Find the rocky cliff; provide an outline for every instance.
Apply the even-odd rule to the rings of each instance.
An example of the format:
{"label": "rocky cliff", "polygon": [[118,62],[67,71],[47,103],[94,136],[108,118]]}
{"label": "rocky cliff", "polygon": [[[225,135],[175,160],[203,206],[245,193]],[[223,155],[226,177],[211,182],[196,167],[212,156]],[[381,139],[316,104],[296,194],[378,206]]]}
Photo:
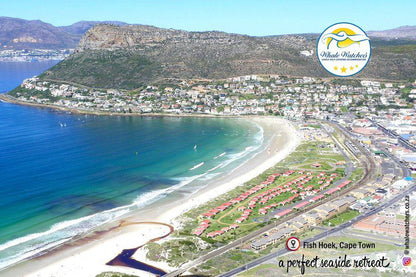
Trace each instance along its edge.
{"label": "rocky cliff", "polygon": [[[218,32],[190,32],[139,25],[116,26],[107,24],[94,26],[83,36],[75,53],[65,60],[43,74],[42,78],[74,82],[93,87],[133,89],[145,84],[154,83],[161,83],[174,79],[218,79],[249,74],[275,74],[299,76],[331,77],[319,64],[315,55],[316,35],[292,35],[261,37],[256,37]],[[379,42],[366,69],[356,77],[368,77],[380,79],[408,79],[416,77],[415,45],[397,46]]]}

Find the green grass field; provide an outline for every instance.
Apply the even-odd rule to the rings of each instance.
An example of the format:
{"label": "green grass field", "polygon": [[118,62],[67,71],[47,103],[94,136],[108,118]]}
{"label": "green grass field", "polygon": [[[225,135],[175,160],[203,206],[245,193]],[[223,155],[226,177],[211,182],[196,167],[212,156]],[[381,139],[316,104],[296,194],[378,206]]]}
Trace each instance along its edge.
{"label": "green grass field", "polygon": [[337,215],[336,215],[330,219],[323,222],[322,221],[322,225],[327,226],[336,226],[348,221],[357,216],[360,214],[358,211],[354,210],[347,210]]}

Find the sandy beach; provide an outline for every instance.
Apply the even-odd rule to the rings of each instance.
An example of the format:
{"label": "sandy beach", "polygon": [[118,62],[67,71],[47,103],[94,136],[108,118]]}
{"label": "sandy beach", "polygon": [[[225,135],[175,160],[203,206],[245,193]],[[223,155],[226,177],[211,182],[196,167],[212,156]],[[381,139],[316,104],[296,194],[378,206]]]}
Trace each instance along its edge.
{"label": "sandy beach", "polygon": [[[105,271],[112,271],[133,274],[139,276],[150,276],[147,272],[126,267],[104,265],[124,249],[134,248],[144,244],[150,240],[168,233],[169,227],[152,224],[137,224],[115,227],[122,224],[115,222],[111,230],[89,237],[75,241],[45,255],[24,262],[0,272],[1,276],[94,276]],[[157,202],[123,220],[130,223],[146,221],[161,222],[171,224],[177,229],[178,223],[175,219],[184,212],[229,191],[255,177],[282,160],[295,149],[301,139],[294,127],[287,121],[274,117],[252,117],[247,119],[259,125],[264,129],[264,141],[260,152],[248,161],[229,173],[207,182],[206,186],[183,199],[177,199],[171,202],[165,201],[163,205]],[[142,248],[137,251],[133,257],[138,260],[152,265],[168,272],[174,270],[165,263],[157,263],[145,260],[146,251]]]}

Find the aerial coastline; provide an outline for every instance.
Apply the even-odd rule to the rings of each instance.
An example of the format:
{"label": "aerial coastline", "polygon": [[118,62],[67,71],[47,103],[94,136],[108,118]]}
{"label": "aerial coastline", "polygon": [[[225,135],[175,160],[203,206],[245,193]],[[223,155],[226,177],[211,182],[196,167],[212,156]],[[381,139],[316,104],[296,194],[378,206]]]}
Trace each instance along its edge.
{"label": "aerial coastline", "polygon": [[[300,139],[293,125],[285,120],[274,117],[253,117],[248,119],[264,129],[264,142],[259,153],[229,174],[209,181],[205,187],[196,192],[186,196],[186,198],[180,197],[161,202],[157,201],[144,209],[123,219],[123,222],[133,222],[154,221],[172,224],[177,229],[181,223],[175,220],[179,215],[188,210],[204,203],[234,188],[255,177],[287,156],[298,144]],[[25,276],[50,276],[58,272],[62,276],[68,276],[89,270],[90,275],[99,273],[103,271],[109,271],[116,269],[104,264],[118,254],[122,249],[135,247],[167,231],[165,227],[150,225],[131,225],[124,227],[116,227],[123,225],[119,220],[107,226],[108,230],[84,239],[73,242],[68,246],[61,247],[44,256],[11,267],[4,271],[5,276],[15,276],[22,272],[31,273]],[[128,268],[117,267],[117,271],[132,274],[143,274],[143,272]],[[134,258],[142,260],[145,256],[144,248],[135,254]],[[156,266],[169,271],[173,269],[166,264],[156,264]],[[87,258],[94,256],[94,260]],[[152,261],[150,264],[155,265]]]}
{"label": "aerial coastline", "polygon": [[145,3],[139,1],[87,3],[39,5],[32,0],[23,0],[29,3],[4,3],[4,14],[0,18],[0,173],[0,184],[0,276],[49,277],[218,276],[222,277],[319,276],[415,276],[416,237],[416,27],[412,13],[414,3],[391,4],[357,3],[362,9],[344,9],[343,4],[327,3],[332,13],[316,4],[297,1],[282,4],[241,2],[223,4],[206,1],[179,4],[168,1]]}

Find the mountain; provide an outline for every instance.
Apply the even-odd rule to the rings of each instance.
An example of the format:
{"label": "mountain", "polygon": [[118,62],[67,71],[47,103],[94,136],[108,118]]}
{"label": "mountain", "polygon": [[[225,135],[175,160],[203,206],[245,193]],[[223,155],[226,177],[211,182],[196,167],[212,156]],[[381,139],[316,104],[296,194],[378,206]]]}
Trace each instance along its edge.
{"label": "mountain", "polygon": [[133,89],[147,83],[161,83],[181,79],[213,79],[257,73],[266,73],[283,72],[290,75],[306,75],[319,70],[320,66],[318,62],[312,58],[299,54],[302,50],[314,51],[315,45],[314,41],[301,36],[292,35],[269,37],[257,37],[219,32],[189,32],[178,30],[157,28],[152,26],[136,25],[115,26],[109,25],[97,25],[88,31],[81,40],[79,45],[73,55],[43,74],[43,78],[74,82],[94,87]]}
{"label": "mountain", "polygon": [[[170,83],[183,79],[217,79],[252,74],[274,74],[298,76],[333,77],[321,67],[315,55],[316,35],[292,35],[257,37],[219,32],[191,32],[140,25],[126,25],[122,26],[106,25],[97,25],[86,32],[74,53],[66,59],[41,75],[42,78],[76,83],[91,87],[108,88],[134,89],[146,84]],[[355,77],[362,78],[391,79],[414,79],[416,75],[416,42],[409,45],[396,45],[384,40],[379,40],[378,44],[373,49],[369,65]]]}
{"label": "mountain", "polygon": [[70,34],[79,35],[79,40],[85,32],[95,25],[100,24],[109,24],[121,26],[123,25],[127,25],[127,23],[118,21],[80,21],[68,26],[57,27],[60,29]]}
{"label": "mountain", "polygon": [[369,30],[368,35],[372,37],[388,39],[403,39],[416,40],[416,26],[402,26],[397,28],[381,31],[370,31]]}
{"label": "mountain", "polygon": [[[78,22],[69,26],[57,27],[39,20],[28,20],[6,17],[0,17],[0,49],[13,49],[17,50],[24,49],[62,49],[75,48],[82,36],[88,29],[97,24],[103,22],[93,21],[84,21]],[[109,23],[120,25],[125,24],[121,22],[110,22]]]}
{"label": "mountain", "polygon": [[76,46],[79,40],[79,36],[67,33],[52,25],[38,20],[27,20],[5,17],[0,17],[0,43],[2,48],[11,49],[31,49],[35,48],[42,49],[62,49]]}

